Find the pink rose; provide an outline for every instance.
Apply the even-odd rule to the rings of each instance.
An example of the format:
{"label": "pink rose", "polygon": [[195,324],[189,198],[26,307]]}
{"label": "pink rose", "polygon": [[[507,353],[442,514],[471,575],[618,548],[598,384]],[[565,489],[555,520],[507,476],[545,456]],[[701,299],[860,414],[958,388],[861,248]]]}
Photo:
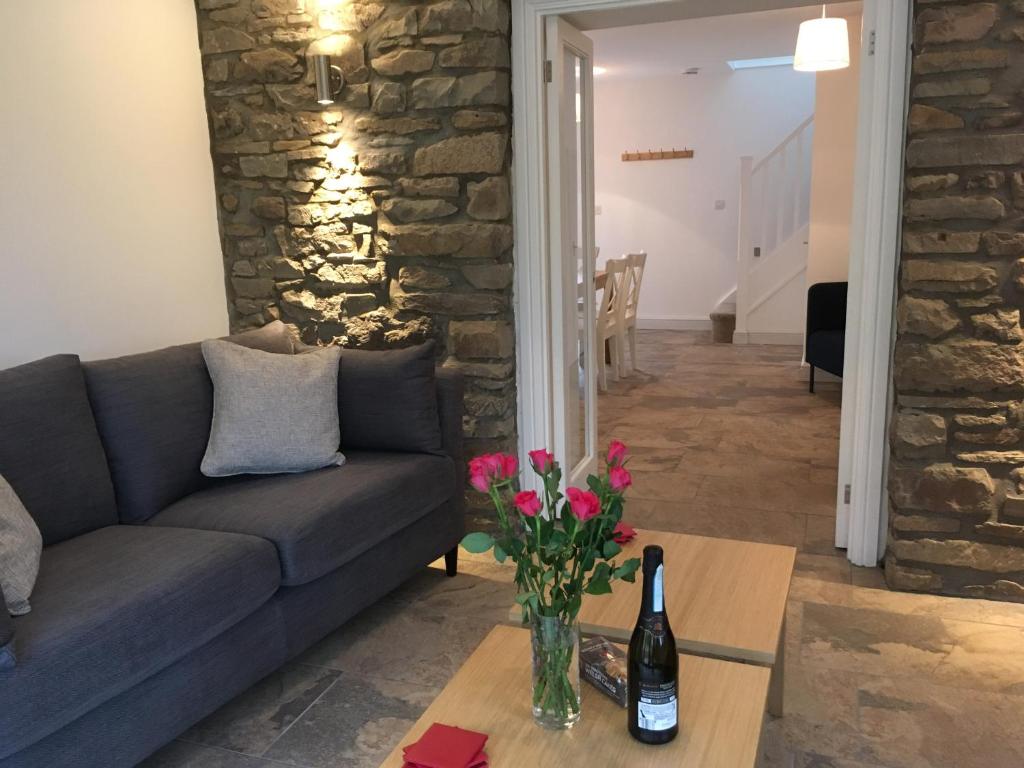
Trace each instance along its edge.
{"label": "pink rose", "polygon": [[618,440],[612,440],[608,447],[607,456],[607,463],[612,466],[621,465],[626,457],[627,451],[625,444]]}
{"label": "pink rose", "polygon": [[529,457],[532,465],[536,472],[543,475],[552,469],[554,462],[554,455],[550,452],[544,449],[538,449],[529,452]]}
{"label": "pink rose", "polygon": [[489,492],[491,486],[497,482],[508,480],[515,476],[518,466],[516,456],[501,454],[486,454],[470,460],[468,468],[470,483],[474,489],[484,493]]}
{"label": "pink rose", "polygon": [[631,486],[632,482],[631,474],[625,467],[619,466],[612,466],[609,471],[609,481],[611,489],[617,493],[621,493]]}
{"label": "pink rose", "polygon": [[601,514],[600,501],[596,494],[590,491],[584,491],[575,487],[569,487],[566,492],[569,502],[572,514],[581,522],[585,522],[590,519]]}
{"label": "pink rose", "polygon": [[534,517],[541,508],[541,502],[536,492],[532,490],[527,491],[522,491],[517,493],[514,498],[514,504],[523,515],[529,517]]}

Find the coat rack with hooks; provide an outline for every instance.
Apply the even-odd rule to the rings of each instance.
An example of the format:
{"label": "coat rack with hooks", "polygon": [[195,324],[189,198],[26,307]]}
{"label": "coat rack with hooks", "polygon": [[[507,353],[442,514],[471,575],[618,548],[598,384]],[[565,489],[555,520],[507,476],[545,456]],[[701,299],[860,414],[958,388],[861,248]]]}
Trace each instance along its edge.
{"label": "coat rack with hooks", "polygon": [[621,158],[623,162],[658,160],[687,159],[693,158],[695,152],[691,149],[677,150],[674,148],[668,151],[662,150],[655,151],[651,150],[644,152],[623,152]]}

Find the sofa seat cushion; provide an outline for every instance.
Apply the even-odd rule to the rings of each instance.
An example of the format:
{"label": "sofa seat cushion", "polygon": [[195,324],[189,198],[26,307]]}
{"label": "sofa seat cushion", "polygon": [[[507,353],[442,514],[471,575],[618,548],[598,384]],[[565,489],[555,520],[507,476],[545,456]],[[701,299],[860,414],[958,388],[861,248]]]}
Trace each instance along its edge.
{"label": "sofa seat cushion", "polygon": [[284,586],[301,585],[329,573],[451,499],[455,493],[455,469],[451,458],[433,455],[353,451],[346,454],[348,461],[344,466],[327,468],[301,474],[239,477],[219,482],[217,486],[194,494],[172,505],[150,520],[150,525],[207,529],[255,535],[273,542],[278,550]]}
{"label": "sofa seat cushion", "polygon": [[204,531],[140,526],[109,526],[44,549],[31,613],[14,619],[18,662],[13,669],[0,671],[0,759],[38,740],[187,655],[247,616],[268,600],[279,587],[279,569],[274,547],[260,538]]}
{"label": "sofa seat cushion", "polygon": [[808,337],[806,354],[807,362],[812,365],[838,376],[843,374],[845,338],[845,330],[821,330],[813,333]]}

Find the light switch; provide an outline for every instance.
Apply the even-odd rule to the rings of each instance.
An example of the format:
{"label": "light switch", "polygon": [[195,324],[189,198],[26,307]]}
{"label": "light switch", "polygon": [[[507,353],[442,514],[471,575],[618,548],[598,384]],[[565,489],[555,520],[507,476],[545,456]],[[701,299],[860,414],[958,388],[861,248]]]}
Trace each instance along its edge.
{"label": "light switch", "polygon": [[595,215],[601,215],[602,213],[602,206],[598,205],[595,205]]}
{"label": "light switch", "polygon": [[726,200],[716,200],[714,204],[714,210],[725,210],[726,206]]}

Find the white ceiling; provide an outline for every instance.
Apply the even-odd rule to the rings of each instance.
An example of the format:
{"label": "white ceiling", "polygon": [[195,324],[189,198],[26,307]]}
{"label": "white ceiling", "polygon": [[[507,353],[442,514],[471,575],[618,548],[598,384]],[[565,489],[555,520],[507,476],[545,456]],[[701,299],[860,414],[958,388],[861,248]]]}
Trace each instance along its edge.
{"label": "white ceiling", "polygon": [[[568,14],[564,16],[572,25],[584,31],[712,16],[809,6],[820,8],[820,1],[816,6],[807,0],[652,0],[650,4],[625,8],[617,8]],[[848,0],[824,0],[825,4],[849,5]]]}
{"label": "white ceiling", "polygon": [[[690,67],[701,67],[701,74],[720,74],[730,72],[727,60],[793,55],[800,21],[820,15],[818,6],[698,18],[587,31],[587,35],[594,40],[595,64],[608,70],[600,77],[639,77],[679,73]],[[830,8],[830,15],[859,14],[861,3],[848,2]]]}

